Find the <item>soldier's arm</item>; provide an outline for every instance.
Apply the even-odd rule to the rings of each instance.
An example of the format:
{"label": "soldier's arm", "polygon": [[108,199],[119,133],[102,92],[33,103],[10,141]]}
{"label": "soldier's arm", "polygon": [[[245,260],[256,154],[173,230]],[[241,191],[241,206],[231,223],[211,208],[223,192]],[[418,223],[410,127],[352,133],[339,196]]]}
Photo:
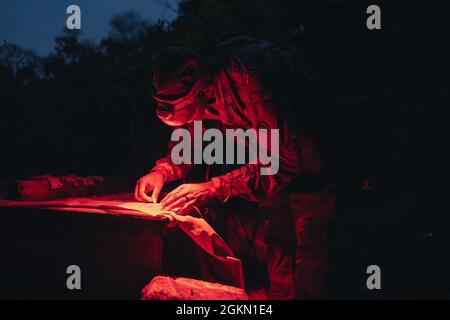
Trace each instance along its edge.
{"label": "soldier's arm", "polygon": [[[229,173],[212,179],[216,192],[217,197],[223,202],[227,201],[230,197],[239,197],[247,199],[251,201],[258,201],[263,198],[270,196],[287,184],[298,175],[301,169],[300,164],[300,153],[297,134],[289,126],[288,115],[281,105],[277,107],[273,99],[269,99],[264,101],[256,101],[247,105],[249,116],[252,120],[256,129],[264,127],[268,129],[279,129],[279,139],[278,148],[274,148],[268,145],[267,148],[272,161],[278,161],[279,166],[278,171],[274,174],[262,174],[261,169],[265,166],[258,162],[254,164],[249,163],[240,168]],[[257,147],[261,147],[260,140]]]}

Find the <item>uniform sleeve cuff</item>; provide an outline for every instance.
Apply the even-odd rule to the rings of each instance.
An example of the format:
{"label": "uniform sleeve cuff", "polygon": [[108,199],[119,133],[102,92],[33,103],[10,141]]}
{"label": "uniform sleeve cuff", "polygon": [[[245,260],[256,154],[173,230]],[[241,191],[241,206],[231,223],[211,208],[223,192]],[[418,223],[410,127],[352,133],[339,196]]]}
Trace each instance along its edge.
{"label": "uniform sleeve cuff", "polygon": [[150,172],[157,172],[162,173],[166,182],[169,182],[170,177],[170,173],[168,172],[167,171],[164,167],[160,166],[157,166],[153,168],[152,169]]}
{"label": "uniform sleeve cuff", "polygon": [[216,196],[219,200],[221,203],[225,203],[230,197],[230,188],[228,184],[224,178],[222,177],[215,177],[211,179],[216,191]]}

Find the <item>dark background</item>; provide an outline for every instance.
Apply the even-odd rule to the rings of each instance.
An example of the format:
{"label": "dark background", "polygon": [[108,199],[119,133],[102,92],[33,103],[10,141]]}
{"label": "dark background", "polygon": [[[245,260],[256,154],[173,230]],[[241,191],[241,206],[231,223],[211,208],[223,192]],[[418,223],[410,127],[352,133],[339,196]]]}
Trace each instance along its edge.
{"label": "dark background", "polygon": [[[448,208],[449,203],[447,134],[450,93],[450,58],[448,17],[444,6],[428,2],[397,1],[375,2],[335,0],[320,1],[210,0],[187,0],[180,2],[177,17],[171,21],[150,22],[131,12],[118,15],[111,20],[110,33],[98,44],[81,40],[78,32],[66,31],[55,39],[55,49],[47,56],[41,57],[12,43],[4,42],[0,47],[0,182],[5,184],[12,180],[47,173],[58,175],[68,174],[137,177],[149,170],[156,159],[164,154],[170,131],[155,116],[154,103],[150,98],[151,55],[166,45],[182,45],[202,50],[222,32],[254,36],[278,43],[303,63],[333,100],[328,115],[338,148],[335,179],[337,184],[338,210],[331,236],[332,251],[329,276],[330,298],[450,298],[450,280],[446,273],[450,265],[448,254],[450,247]],[[380,265],[382,272],[382,291],[369,291],[366,287],[366,267],[372,264]],[[382,29],[371,31],[366,28],[366,7],[371,4],[379,4],[382,14]],[[373,179],[376,188],[367,191],[362,188],[364,179]]]}

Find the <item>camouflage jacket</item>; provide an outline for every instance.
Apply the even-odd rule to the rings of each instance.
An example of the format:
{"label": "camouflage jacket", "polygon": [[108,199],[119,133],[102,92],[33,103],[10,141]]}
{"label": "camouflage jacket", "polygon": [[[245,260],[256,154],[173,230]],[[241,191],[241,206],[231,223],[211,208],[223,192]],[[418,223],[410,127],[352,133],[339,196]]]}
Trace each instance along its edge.
{"label": "camouflage jacket", "polygon": [[[281,87],[275,83],[292,71],[289,57],[276,46],[266,41],[244,37],[237,37],[215,45],[209,64],[211,81],[215,94],[214,102],[206,108],[202,119],[219,121],[223,128],[262,129],[279,129],[279,169],[275,175],[261,175],[260,164],[252,164],[248,163],[226,174],[211,179],[218,190],[217,197],[223,202],[232,197],[241,197],[251,201],[257,201],[269,197],[285,186],[304,169],[313,172],[320,172],[323,167],[323,161],[314,149],[313,139],[306,136],[299,137],[296,119],[289,101],[285,97]],[[176,180],[185,177],[191,168],[191,164],[176,165],[172,162],[170,154],[166,157],[158,160],[153,170],[163,170],[170,181]],[[188,130],[193,130],[190,124]]]}

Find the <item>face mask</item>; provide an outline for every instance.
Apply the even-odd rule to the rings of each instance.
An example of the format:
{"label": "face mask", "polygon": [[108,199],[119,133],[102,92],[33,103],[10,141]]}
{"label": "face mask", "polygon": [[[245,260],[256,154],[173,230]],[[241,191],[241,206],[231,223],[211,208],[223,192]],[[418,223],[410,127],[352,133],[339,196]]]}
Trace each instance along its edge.
{"label": "face mask", "polygon": [[193,102],[181,107],[175,107],[171,105],[159,105],[156,111],[158,117],[166,124],[170,126],[181,126],[186,124],[194,120],[193,118],[196,111],[199,105],[195,102]]}

